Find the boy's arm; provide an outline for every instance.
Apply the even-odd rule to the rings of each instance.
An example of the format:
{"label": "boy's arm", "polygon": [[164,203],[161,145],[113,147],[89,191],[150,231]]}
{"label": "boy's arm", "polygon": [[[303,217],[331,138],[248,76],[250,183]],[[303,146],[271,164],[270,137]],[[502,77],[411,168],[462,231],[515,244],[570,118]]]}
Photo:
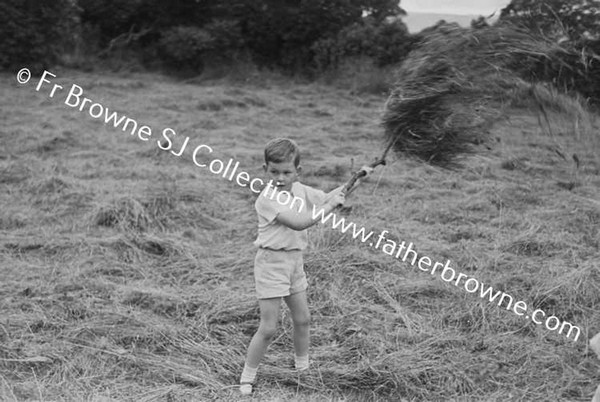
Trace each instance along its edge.
{"label": "boy's arm", "polygon": [[[287,208],[278,214],[275,219],[280,223],[294,230],[300,231],[306,229],[319,221],[322,216],[326,216],[328,214],[339,205],[343,205],[344,199],[343,188],[339,187],[332,191],[326,195],[326,201],[320,206],[315,206],[314,209],[319,212],[317,213],[310,212],[305,210],[298,213],[290,208]],[[320,210],[322,209],[323,211],[321,216]]]}

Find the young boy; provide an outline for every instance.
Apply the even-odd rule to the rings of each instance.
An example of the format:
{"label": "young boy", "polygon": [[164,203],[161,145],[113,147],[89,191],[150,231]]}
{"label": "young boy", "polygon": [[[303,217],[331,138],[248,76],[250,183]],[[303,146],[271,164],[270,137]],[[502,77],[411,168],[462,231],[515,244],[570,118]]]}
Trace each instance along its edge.
{"label": "young boy", "polygon": [[267,144],[264,151],[265,163],[263,167],[271,185],[265,187],[255,202],[255,206],[258,216],[258,236],[254,244],[258,247],[254,267],[255,284],[260,310],[260,325],[250,343],[240,382],[240,390],[242,394],[251,394],[258,366],[275,333],[282,298],[290,309],[293,325],[293,341],[295,352],[295,368],[300,371],[308,369],[309,328],[310,316],[306,297],[307,282],[303,267],[303,250],[307,247],[308,239],[306,229],[316,223],[320,219],[312,217],[313,205],[318,212],[322,207],[326,215],[344,202],[343,185],[327,194],[298,182],[298,176],[301,171],[299,148],[293,140],[278,137]]}

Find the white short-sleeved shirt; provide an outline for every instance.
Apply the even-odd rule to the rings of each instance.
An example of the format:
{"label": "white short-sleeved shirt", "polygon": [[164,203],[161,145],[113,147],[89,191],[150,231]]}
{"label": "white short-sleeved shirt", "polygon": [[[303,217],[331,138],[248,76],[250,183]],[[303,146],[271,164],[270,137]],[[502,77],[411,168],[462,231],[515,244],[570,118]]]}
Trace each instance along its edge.
{"label": "white short-sleeved shirt", "polygon": [[313,205],[320,205],[324,202],[325,196],[324,192],[298,182],[293,182],[290,197],[286,191],[278,191],[273,187],[266,186],[260,194],[255,203],[255,208],[258,215],[258,236],[254,243],[257,247],[267,248],[275,250],[303,250],[307,247],[308,241],[307,230],[297,231],[287,227],[275,220],[276,216],[283,211],[291,209],[297,212],[308,212],[312,214]]}

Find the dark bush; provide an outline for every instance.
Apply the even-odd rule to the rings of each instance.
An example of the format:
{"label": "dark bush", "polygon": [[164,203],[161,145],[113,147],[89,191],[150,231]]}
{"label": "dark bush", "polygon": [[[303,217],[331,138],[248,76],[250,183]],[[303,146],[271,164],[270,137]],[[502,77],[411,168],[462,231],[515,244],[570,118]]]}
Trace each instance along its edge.
{"label": "dark bush", "polygon": [[215,20],[202,27],[212,38],[212,44],[210,48],[209,56],[215,61],[229,61],[235,59],[245,45],[245,41],[242,35],[240,27],[238,22],[233,20]]}
{"label": "dark bush", "polygon": [[514,24],[526,27],[536,33],[540,33],[547,37],[561,39],[577,40],[581,38],[597,38],[600,34],[600,2],[596,0],[512,0],[501,12],[500,21]]}
{"label": "dark bush", "polygon": [[163,33],[158,45],[160,55],[166,65],[170,67],[186,69],[192,72],[201,72],[204,65],[204,59],[207,54],[214,46],[214,40],[206,30],[195,27],[180,27],[172,28]]}
{"label": "dark bush", "polygon": [[359,23],[355,23],[343,29],[334,37],[330,37],[319,40],[312,47],[315,62],[320,70],[330,67],[336,67],[343,58],[366,56],[372,58],[377,66],[381,67],[400,62],[410,51],[414,44],[413,38],[408,32],[405,24],[398,19],[391,21],[377,21],[373,19],[367,18]]}
{"label": "dark bush", "polygon": [[213,18],[214,15],[223,14],[222,4],[218,6],[216,1],[179,0],[175,1],[157,0],[79,0],[82,7],[82,23],[85,47],[89,49],[97,49],[96,54],[114,56],[119,53],[127,58],[137,58],[146,66],[155,67],[159,64],[175,68],[181,67],[191,72],[200,72],[206,59],[221,62],[234,59],[244,44],[238,21],[230,18]]}
{"label": "dark bush", "polygon": [[596,0],[592,1],[584,0],[513,0],[502,10],[498,24],[515,24],[557,42],[565,51],[561,56],[559,61],[553,60],[543,60],[531,69],[530,73],[534,78],[549,81],[560,88],[578,92],[588,99],[592,103],[600,103],[600,53],[600,2]]}
{"label": "dark bush", "polygon": [[205,0],[201,1],[191,0],[77,0],[82,10],[82,24],[97,30],[100,36],[100,47],[107,47],[110,41],[119,36],[131,32],[138,32],[150,30],[154,33],[163,31],[178,26],[195,26],[200,27],[210,22],[213,14],[212,9],[217,6],[218,0]]}
{"label": "dark bush", "polygon": [[343,29],[352,24],[362,22],[365,11],[371,13],[373,20],[382,21],[387,16],[401,14],[398,1],[388,0],[361,0],[357,1],[339,0],[309,0],[297,2],[274,0],[253,1],[231,0],[238,4],[236,17],[239,21],[248,48],[258,64],[281,67],[294,71],[305,71],[314,67],[315,48],[321,47],[315,43],[326,38],[333,38]]}
{"label": "dark bush", "polygon": [[413,44],[412,39],[408,32],[406,25],[400,20],[396,20],[388,23],[383,23],[376,25],[375,34],[373,38],[373,47],[370,54],[379,66],[383,66],[397,63],[404,59],[411,49]]}
{"label": "dark bush", "polygon": [[87,30],[93,30],[97,31],[98,47],[106,47],[110,41],[121,34],[128,32],[138,23],[138,16],[141,11],[144,0],[78,0],[80,6],[82,10],[81,17],[81,21]]}
{"label": "dark bush", "polygon": [[31,0],[3,0],[0,4],[0,63],[0,69],[12,69],[20,67],[29,67],[32,71],[39,72],[57,61],[62,51],[76,40],[73,33],[77,31],[78,17],[78,10],[73,1],[65,0],[59,0],[39,2]]}

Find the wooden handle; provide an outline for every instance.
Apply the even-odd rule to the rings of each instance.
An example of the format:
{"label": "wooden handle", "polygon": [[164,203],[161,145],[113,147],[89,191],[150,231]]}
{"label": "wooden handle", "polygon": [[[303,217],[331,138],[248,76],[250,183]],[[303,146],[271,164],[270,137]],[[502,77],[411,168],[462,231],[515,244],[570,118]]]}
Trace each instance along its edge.
{"label": "wooden handle", "polygon": [[[353,176],[349,179],[349,181],[345,183],[343,191],[344,195],[348,195],[356,188],[358,180],[366,175],[366,172],[363,170],[359,170],[354,172]],[[397,139],[393,141],[391,141],[387,144],[386,148],[381,157],[368,165],[367,166],[374,168],[380,165],[386,165],[386,161],[385,159],[387,155],[390,150],[394,145]]]}
{"label": "wooden handle", "polygon": [[[343,193],[346,195],[350,194],[353,191],[358,180],[363,177],[368,173],[361,169],[353,173],[353,175],[344,185]],[[378,159],[367,166],[374,168],[380,165],[385,165],[386,163],[385,159]]]}

